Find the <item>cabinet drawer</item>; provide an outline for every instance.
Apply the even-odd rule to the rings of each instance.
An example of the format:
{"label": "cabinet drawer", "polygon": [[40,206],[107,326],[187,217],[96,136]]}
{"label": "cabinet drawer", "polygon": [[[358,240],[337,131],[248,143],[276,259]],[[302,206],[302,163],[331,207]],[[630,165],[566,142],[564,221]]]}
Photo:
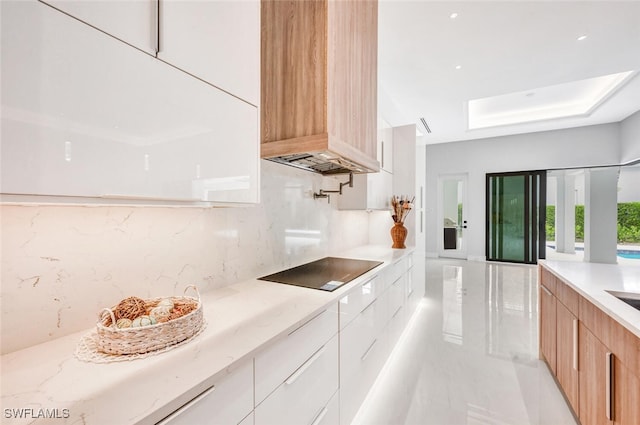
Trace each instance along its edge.
{"label": "cabinet drawer", "polygon": [[551,294],[556,295],[556,279],[554,275],[548,270],[540,265],[539,274],[540,272],[540,284],[544,286]]}
{"label": "cabinet drawer", "polygon": [[396,261],[390,267],[390,271],[388,277],[389,283],[393,283],[405,273],[407,269],[408,260],[406,257]]}
{"label": "cabinet drawer", "polygon": [[331,398],[336,392],[338,388],[338,337],[336,334],[329,342],[314,353],[271,394],[260,404],[255,408],[255,425],[301,425],[323,423],[322,412],[327,406]]}
{"label": "cabinet drawer", "polygon": [[221,378],[205,391],[164,419],[157,425],[187,425],[203,423],[214,425],[220,425],[239,424],[253,409],[253,362],[248,362],[229,375]]}
{"label": "cabinet drawer", "polygon": [[340,334],[340,423],[344,425],[350,424],[371,387],[383,365],[387,354],[384,330],[381,326],[374,335],[365,335],[359,318],[344,329]]}
{"label": "cabinet drawer", "polygon": [[579,314],[579,299],[581,298],[578,293],[560,279],[556,279],[556,296],[559,301],[566,306],[573,315],[578,316]]}
{"label": "cabinet drawer", "polygon": [[285,338],[255,357],[255,391],[256,405],[261,402],[293,373],[338,331],[338,316],[335,304],[323,312],[292,332]]}
{"label": "cabinet drawer", "polygon": [[400,305],[394,313],[392,313],[390,320],[386,328],[386,337],[387,349],[388,353],[391,353],[395,347],[405,327],[406,323],[406,311],[405,305]]}
{"label": "cabinet drawer", "polygon": [[378,297],[384,292],[384,280],[379,274],[368,281],[354,289],[342,298],[339,303],[340,319],[340,329],[342,329],[351,322]]}
{"label": "cabinet drawer", "polygon": [[396,315],[397,311],[403,306],[406,298],[407,286],[407,274],[398,279],[388,288],[387,293],[388,293],[387,300],[387,315],[386,322],[390,321],[392,317]]}

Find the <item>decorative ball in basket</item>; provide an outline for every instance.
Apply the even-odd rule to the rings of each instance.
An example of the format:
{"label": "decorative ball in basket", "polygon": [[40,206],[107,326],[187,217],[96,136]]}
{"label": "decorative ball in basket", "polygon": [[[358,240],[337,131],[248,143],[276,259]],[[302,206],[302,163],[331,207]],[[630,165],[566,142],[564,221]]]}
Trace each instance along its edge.
{"label": "decorative ball in basket", "polygon": [[199,293],[195,285],[190,285],[185,288],[184,293],[190,288],[194,290],[197,297],[184,296],[157,298],[146,300],[135,297],[128,297],[112,308],[106,308],[101,311],[97,327],[97,349],[103,353],[119,355],[134,354],[140,354],[162,349],[181,342],[197,334],[203,324],[203,312]]}

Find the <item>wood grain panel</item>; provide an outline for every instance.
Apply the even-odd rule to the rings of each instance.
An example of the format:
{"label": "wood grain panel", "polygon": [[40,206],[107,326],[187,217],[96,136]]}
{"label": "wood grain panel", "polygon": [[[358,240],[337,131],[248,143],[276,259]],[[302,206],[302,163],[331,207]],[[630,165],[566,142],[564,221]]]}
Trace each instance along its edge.
{"label": "wood grain panel", "polygon": [[573,320],[577,318],[561,303],[556,303],[556,315],[557,319],[556,328],[556,344],[557,348],[556,363],[556,374],[559,382],[566,396],[575,412],[579,412],[578,372],[573,366],[574,351],[573,340]]}
{"label": "wood grain panel", "polygon": [[311,152],[319,152],[326,151],[328,147],[328,135],[324,133],[314,135],[282,140],[261,144],[261,158],[268,158],[286,155]]}
{"label": "wood grain panel", "polygon": [[374,160],[377,156],[377,27],[378,11],[377,0],[342,1],[329,1],[328,6],[328,95],[328,130],[331,141],[334,137],[347,143]]}
{"label": "wood grain panel", "polygon": [[579,414],[580,422],[584,425],[592,425],[607,424],[612,423],[606,419],[606,358],[607,348],[580,322],[579,329],[579,380],[580,384],[579,391]]}
{"label": "wood grain panel", "polygon": [[622,425],[636,425],[640,424],[640,378],[628,368],[616,357],[614,360],[614,403],[613,407],[614,411],[614,423]]}
{"label": "wood grain panel", "polygon": [[261,5],[261,139],[262,143],[327,133],[326,93],[327,75],[327,57],[326,53],[327,31],[327,1],[262,0]]}
{"label": "wood grain panel", "polygon": [[608,347],[613,348],[612,344],[612,340],[610,332],[610,328],[609,317],[601,310],[585,298],[581,297],[580,301],[579,316],[580,319],[588,329]]}
{"label": "wood grain panel", "polygon": [[551,272],[541,265],[540,264],[539,269],[540,283],[546,287],[553,295],[556,295],[556,277]]}
{"label": "wood grain panel", "polygon": [[540,307],[540,341],[539,345],[541,354],[547,362],[553,373],[556,374],[556,298],[551,294],[546,293],[542,286],[539,291]]}
{"label": "wood grain panel", "polygon": [[[640,339],[635,335],[609,316],[605,314],[606,322],[606,341],[602,340],[616,356],[623,362],[630,372],[637,376],[640,376]],[[640,398],[637,402],[640,403]]]}
{"label": "wood grain panel", "polygon": [[556,281],[556,296],[560,302],[564,304],[576,317],[579,315],[580,295],[568,285],[559,278]]}
{"label": "wood grain panel", "polygon": [[624,363],[629,370],[636,375],[640,377],[640,338],[639,338],[588,300],[580,296],[580,319],[588,329]]}

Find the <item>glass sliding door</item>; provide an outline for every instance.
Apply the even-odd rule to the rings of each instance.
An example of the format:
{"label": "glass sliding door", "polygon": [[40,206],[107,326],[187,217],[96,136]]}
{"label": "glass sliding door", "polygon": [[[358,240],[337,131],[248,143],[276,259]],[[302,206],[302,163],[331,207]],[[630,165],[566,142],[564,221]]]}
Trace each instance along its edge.
{"label": "glass sliding door", "polygon": [[522,172],[486,174],[486,209],[487,217],[486,240],[486,254],[487,260],[534,264],[545,255],[546,182],[546,171],[528,171]]}

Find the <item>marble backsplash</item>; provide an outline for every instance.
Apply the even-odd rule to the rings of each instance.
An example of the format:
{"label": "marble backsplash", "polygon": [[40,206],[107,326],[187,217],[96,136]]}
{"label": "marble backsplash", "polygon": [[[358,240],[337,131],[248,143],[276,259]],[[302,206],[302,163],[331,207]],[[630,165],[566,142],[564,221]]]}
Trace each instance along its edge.
{"label": "marble backsplash", "polygon": [[333,179],[262,160],[261,203],[257,206],[238,208],[189,208],[110,206],[1,206],[1,313],[2,354],[93,327],[99,310],[128,296],[151,297],[181,293],[186,285],[194,283],[205,291],[269,273],[370,242],[369,213],[362,211],[337,211],[334,200],[314,200],[311,194],[321,188],[330,189],[337,185]]}

